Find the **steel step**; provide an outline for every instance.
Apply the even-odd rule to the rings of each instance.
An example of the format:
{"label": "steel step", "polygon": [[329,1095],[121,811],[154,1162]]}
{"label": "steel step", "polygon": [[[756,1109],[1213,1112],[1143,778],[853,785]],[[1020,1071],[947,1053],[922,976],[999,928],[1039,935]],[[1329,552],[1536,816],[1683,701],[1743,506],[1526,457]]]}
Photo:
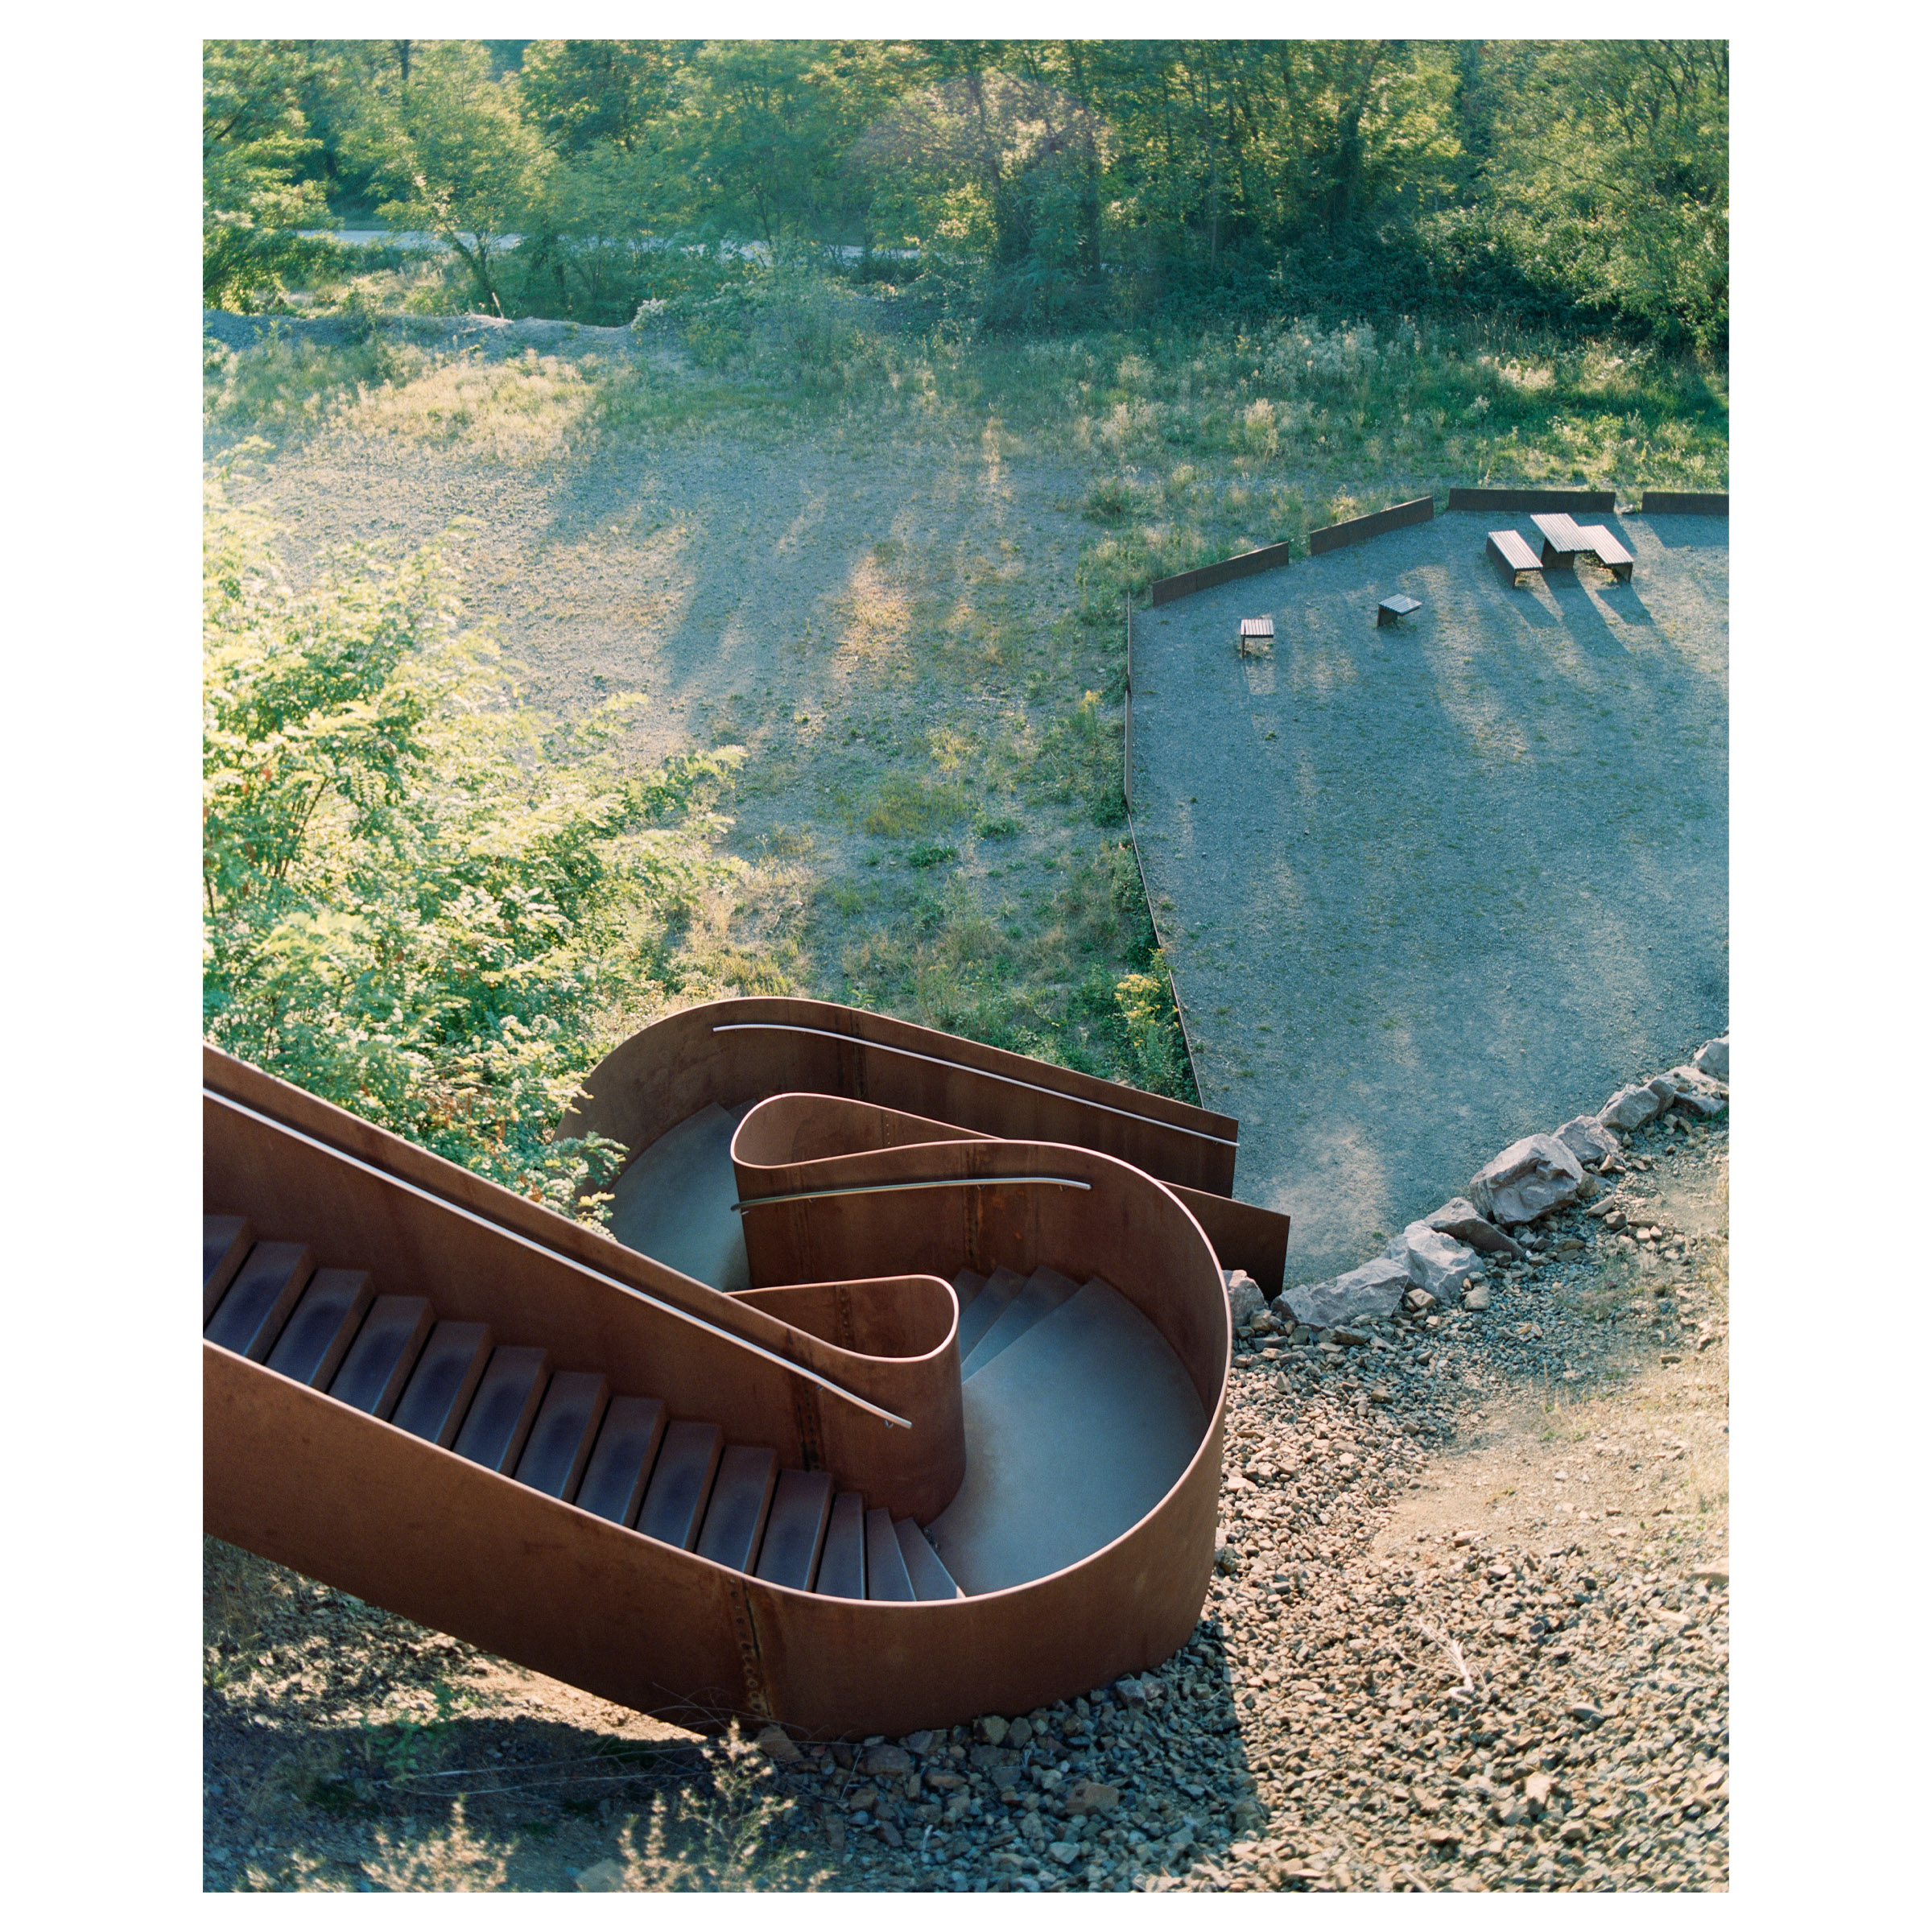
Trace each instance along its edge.
{"label": "steel step", "polygon": [[377,1298],[328,1390],[332,1397],[381,1419],[390,1420],[434,1323],[434,1314],[426,1298],[383,1295]]}
{"label": "steel step", "polygon": [[881,1508],[865,1512],[866,1596],[873,1600],[916,1601],[916,1595],[889,1510]]}
{"label": "steel step", "polygon": [[954,1278],[952,1284],[958,1307],[962,1318],[985,1286],[988,1278],[971,1270],[963,1269]]}
{"label": "steel step", "polygon": [[551,1376],[514,1473],[517,1480],[566,1502],[574,1503],[609,1401],[609,1381],[602,1374],[561,1370]]}
{"label": "steel step", "polygon": [[828,1472],[794,1470],[779,1472],[754,1573],[760,1579],[807,1591],[814,1586],[832,1508],[835,1481]]}
{"label": "steel step", "polygon": [[576,1499],[576,1506],[629,1527],[635,1522],[655,1467],[667,1428],[667,1405],[658,1398],[617,1395],[610,1399]]}
{"label": "steel step", "polygon": [[514,1470],[539,1408],[549,1373],[549,1354],[543,1348],[498,1346],[493,1351],[452,1447],[456,1453],[502,1475]]}
{"label": "steel step", "polygon": [[1026,1278],[1009,1268],[997,1267],[960,1320],[958,1342],[962,1368],[972,1349],[1026,1285]]}
{"label": "steel step", "polygon": [[398,1426],[444,1448],[452,1446],[489,1360],[493,1338],[487,1323],[439,1320],[434,1327],[390,1419]]}
{"label": "steel step", "polygon": [[313,1252],[302,1243],[258,1241],[249,1250],[204,1329],[207,1339],[258,1363],[266,1360],[315,1269]]}
{"label": "steel step", "polygon": [[204,1216],[204,1327],[254,1243],[252,1226],[244,1216]]}
{"label": "steel step", "polygon": [[312,1388],[326,1388],[339,1368],[374,1299],[369,1276],[364,1271],[323,1269],[315,1274],[266,1359],[268,1368]]}
{"label": "steel step", "polygon": [[838,1492],[833,1501],[815,1587],[815,1593],[852,1599],[863,1599],[866,1595],[866,1555],[865,1513],[863,1496],[855,1492]]}
{"label": "steel step", "polygon": [[1042,1319],[1073,1296],[1079,1285],[1051,1269],[1037,1269],[975,1346],[969,1357],[962,1360],[961,1372],[963,1379],[976,1374]]}
{"label": "steel step", "polygon": [[681,1549],[690,1550],[696,1541],[722,1453],[722,1432],[716,1425],[696,1421],[676,1421],[670,1422],[636,1525],[641,1533]]}
{"label": "steel step", "polygon": [[1208,1420],[1193,1385],[1173,1350],[1143,1315],[1108,1284],[1095,1279],[1037,1323],[963,1386],[967,1471],[959,1493],[927,1530],[942,1562],[968,1595],[983,1594],[1046,1575],[1102,1549],[1153,1509],[1187,1468],[1206,1434]]}
{"label": "steel step", "polygon": [[913,1588],[919,1600],[944,1600],[956,1599],[963,1594],[914,1520],[910,1517],[894,1522],[894,1528]]}
{"label": "steel step", "polygon": [[697,1554],[741,1571],[750,1570],[765,1531],[777,1474],[775,1452],[769,1448],[733,1444],[724,1449],[696,1548]]}

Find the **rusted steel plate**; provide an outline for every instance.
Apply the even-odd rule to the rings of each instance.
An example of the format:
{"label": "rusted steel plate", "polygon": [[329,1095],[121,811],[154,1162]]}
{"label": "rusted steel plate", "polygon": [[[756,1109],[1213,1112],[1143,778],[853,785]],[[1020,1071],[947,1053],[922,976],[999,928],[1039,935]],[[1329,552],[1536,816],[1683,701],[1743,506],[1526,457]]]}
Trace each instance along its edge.
{"label": "rusted steel plate", "polygon": [[1249,551],[1170,577],[1152,580],[1149,587],[1150,605],[1159,606],[1196,592],[1286,566],[1293,560],[1295,548],[1291,542],[1282,542]]}
{"label": "rusted steel plate", "polygon": [[[819,1278],[865,1282],[900,1273],[939,1276],[1001,1265],[1107,1276],[1155,1324],[1199,1393],[1208,1426],[1193,1460],[1154,1509],[1108,1546],[1054,1575],[980,1597],[894,1604],[810,1595],[745,1575],[565,1504],[213,1344],[204,1345],[205,1517],[210,1532],[617,1702],[695,1722],[775,1715],[807,1732],[863,1736],[1053,1702],[1167,1656],[1192,1629],[1211,1569],[1230,1336],[1218,1267],[1199,1227],[1173,1195],[1122,1162],[1084,1149],[998,1141],[863,1152],[848,1164],[859,1179],[899,1174],[911,1158],[993,1185],[945,1191],[909,1215],[906,1194],[847,1196],[758,1210],[815,1251],[866,1256],[914,1245],[894,1266],[820,1271]],[[361,1259],[386,1286],[430,1293],[442,1319],[489,1322],[509,1343],[547,1348],[561,1367],[605,1374],[626,1393],[681,1389],[736,1439],[772,1446],[799,1420],[782,1368],[580,1274],[320,1149],[279,1140],[261,1121],[210,1107],[208,1204],[247,1212],[270,1239],[302,1220],[332,1265]],[[1018,1178],[1051,1167],[1084,1188],[1026,1188]],[[869,1481],[825,1462],[873,1508],[887,1507]]]}
{"label": "rusted steel plate", "polygon": [[806,1092],[842,1096],[1005,1138],[1068,1143],[1114,1155],[1162,1179],[1225,1195],[1232,1187],[1239,1122],[1228,1117],[861,1010],[802,999],[753,998],[696,1005],[653,1024],[614,1050],[584,1081],[584,1097],[563,1118],[559,1134],[603,1133],[636,1153],[709,1104],[730,1108],[780,1094]]}
{"label": "rusted steel plate", "polygon": [[1450,511],[1479,511],[1522,514],[1542,511],[1613,511],[1616,505],[1614,490],[1547,489],[1457,488],[1451,489],[1448,506]]}
{"label": "rusted steel plate", "polygon": [[[439,1317],[489,1323],[500,1342],[550,1345],[559,1365],[607,1373],[613,1389],[663,1395],[675,1414],[703,1414],[735,1439],[769,1443],[786,1465],[845,1469],[895,1513],[928,1516],[951,1497],[963,1469],[963,1438],[947,1429],[948,1404],[956,1417],[957,1375],[943,1348],[907,1359],[848,1352],[684,1278],[554,1215],[546,1220],[574,1233],[595,1277],[572,1265],[576,1257],[521,1244],[472,1210],[384,1183],[382,1162],[352,1166],[332,1149],[274,1133],[211,1097],[204,1105],[204,1199],[250,1204],[256,1228],[272,1237],[283,1229],[316,1229],[324,1264],[345,1266],[365,1256],[386,1294],[427,1296]],[[900,1430],[786,1371],[795,1360],[901,1417],[924,1410],[927,1426]],[[631,1283],[650,1293],[668,1282],[706,1327],[677,1319],[626,1290]],[[415,1170],[415,1150],[373,1128],[363,1149]],[[471,1197],[515,1228],[514,1196],[486,1184]],[[744,1335],[781,1359],[746,1365],[733,1335]],[[294,1092],[258,1073],[257,1100]],[[542,1308],[543,1332],[531,1332],[531,1311]]]}
{"label": "rusted steel plate", "polygon": [[[832,1096],[792,1092],[762,1102],[745,1117],[732,1141],[733,1158],[741,1199],[784,1191],[770,1179],[766,1170],[869,1149],[992,1137],[946,1122]],[[1170,1183],[1165,1183],[1200,1224],[1224,1269],[1245,1269],[1270,1297],[1278,1292],[1284,1280],[1290,1217],[1222,1195]],[[778,1311],[780,1305],[772,1296],[745,1298]]]}
{"label": "rusted steel plate", "polygon": [[[1728,492],[1706,493],[1666,490],[1645,490],[1641,497],[1641,514],[1647,516],[1660,514],[1682,514],[1716,517],[1728,517]],[[1611,502],[1587,507],[1614,508]]]}
{"label": "rusted steel plate", "polygon": [[1311,556],[1361,542],[1393,530],[1433,520],[1435,513],[1432,496],[1408,501],[1378,512],[1350,519],[1310,532],[1307,541]]}

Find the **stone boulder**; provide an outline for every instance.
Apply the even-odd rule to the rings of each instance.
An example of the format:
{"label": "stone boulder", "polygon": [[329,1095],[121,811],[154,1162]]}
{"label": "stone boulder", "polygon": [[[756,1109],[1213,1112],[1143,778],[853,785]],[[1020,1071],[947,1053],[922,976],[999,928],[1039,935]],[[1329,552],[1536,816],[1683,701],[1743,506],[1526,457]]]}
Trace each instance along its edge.
{"label": "stone boulder", "polygon": [[1425,1219],[1427,1226],[1484,1252],[1503,1254],[1511,1259],[1521,1259],[1525,1250],[1480,1212],[1473,1203],[1463,1197],[1455,1197]]}
{"label": "stone boulder", "polygon": [[1431,1227],[1426,1220],[1411,1223],[1389,1246],[1385,1255],[1405,1265],[1414,1285],[1440,1300],[1460,1294],[1464,1285],[1478,1269],[1478,1259],[1473,1247]]}
{"label": "stone boulder", "polygon": [[1244,1269],[1223,1272],[1232,1323],[1237,1327],[1250,1321],[1267,1307],[1267,1302],[1258,1286]]}
{"label": "stone boulder", "polygon": [[1711,1117],[1723,1112],[1726,1104],[1724,1101],[1707,1092],[1695,1090],[1679,1092],[1674,1104],[1686,1112],[1705,1118]]}
{"label": "stone boulder", "polygon": [[1414,1283],[1406,1265],[1384,1257],[1329,1280],[1289,1289],[1274,1304],[1277,1313],[1316,1331],[1345,1326],[1352,1321],[1393,1314]]}
{"label": "stone boulder", "polygon": [[1702,1117],[1710,1117],[1723,1111],[1728,1103],[1728,1090],[1716,1080],[1692,1065],[1674,1068],[1666,1077],[1674,1084],[1674,1105]]}
{"label": "stone boulder", "polygon": [[1578,1198],[1583,1177],[1581,1165],[1563,1142],[1551,1134],[1534,1134],[1523,1137],[1496,1155],[1471,1180],[1470,1199],[1490,1220],[1507,1225],[1525,1224]]}
{"label": "stone boulder", "polygon": [[1592,1165],[1618,1150],[1620,1145],[1614,1134],[1596,1117],[1579,1115],[1556,1129],[1554,1136],[1567,1147],[1580,1165]]}
{"label": "stone boulder", "polygon": [[1596,1118],[1604,1126],[1630,1130],[1655,1119],[1673,1103],[1678,1092],[1675,1085],[1665,1076],[1658,1076],[1646,1083],[1620,1088],[1599,1111]]}
{"label": "stone boulder", "polygon": [[786,1765],[795,1765],[802,1761],[803,1754],[789,1734],[775,1724],[763,1728],[757,1735],[756,1747],[763,1755],[774,1762]]}
{"label": "stone boulder", "polygon": [[1704,1044],[1693,1057],[1693,1063],[1698,1071],[1714,1080],[1728,1084],[1728,1034]]}

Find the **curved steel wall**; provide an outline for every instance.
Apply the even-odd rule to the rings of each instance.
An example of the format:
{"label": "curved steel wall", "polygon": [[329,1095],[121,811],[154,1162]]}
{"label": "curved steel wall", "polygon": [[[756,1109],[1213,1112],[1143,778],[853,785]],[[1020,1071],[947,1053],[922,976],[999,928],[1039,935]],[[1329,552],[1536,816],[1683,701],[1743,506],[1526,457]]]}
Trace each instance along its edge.
{"label": "curved steel wall", "polygon": [[[902,1142],[769,1167],[762,1180],[890,1189],[747,1211],[759,1290],[737,1298],[716,1293],[223,1056],[208,1059],[204,1206],[251,1217],[259,1238],[306,1241],[324,1265],[370,1268],[382,1292],[427,1294],[442,1317],[489,1321],[501,1343],[545,1346],[558,1366],[588,1368],[777,1451],[783,1465],[829,1468],[871,1503],[930,1521],[957,1488],[963,1468],[956,1310],[947,1279],[961,1267],[1049,1267],[1108,1278],[1166,1339],[1199,1395],[1208,1426],[1191,1461],[1159,1504],[1112,1544],[1051,1576],[982,1596],[909,1604],[824,1597],[760,1581],[561,1503],[213,1345],[204,1343],[205,1514],[209,1532],[613,1701],[694,1724],[740,1713],[828,1736],[893,1733],[1056,1701],[1169,1656],[1195,1626],[1212,1566],[1231,1331],[1215,1253],[1187,1208],[1126,1161],[1089,1148],[1006,1138]],[[715,1034],[716,1008],[675,1016],[619,1048],[630,1108],[740,1100],[745,1060],[772,1066],[771,1036]],[[883,1057],[806,1034],[804,1052],[869,1077]],[[906,1418],[900,1429],[799,1376],[804,1366]],[[1104,1084],[997,1055],[1007,1064],[1115,1093]],[[968,1110],[984,1120],[990,1083],[968,1083]],[[1078,1095],[1050,1092],[1015,1104],[1045,1111]],[[899,1027],[895,1036],[964,1049],[944,1036]],[[1191,1137],[1149,1136],[1157,1154]],[[1163,1101],[1160,1113],[1220,1120]],[[954,1084],[958,1068],[911,1077]],[[1043,1174],[1084,1187],[1028,1185]],[[905,1189],[931,1179],[974,1186]]]}

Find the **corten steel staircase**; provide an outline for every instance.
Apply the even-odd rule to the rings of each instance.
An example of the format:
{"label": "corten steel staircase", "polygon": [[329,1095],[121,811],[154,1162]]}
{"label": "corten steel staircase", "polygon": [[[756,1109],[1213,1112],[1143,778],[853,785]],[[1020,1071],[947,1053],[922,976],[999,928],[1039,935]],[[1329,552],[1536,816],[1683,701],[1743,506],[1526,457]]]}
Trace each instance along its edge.
{"label": "corten steel staircase", "polygon": [[1233,1122],[873,1015],[809,1001],[758,1000],[692,1009],[634,1037],[600,1067],[561,1132],[602,1131],[641,1151],[617,1183],[617,1241],[580,1227],[210,1049],[204,1055],[204,1335],[207,1526],[214,1534],[619,1703],[703,1724],[737,1712],[826,1735],[892,1732],[1052,1701],[1165,1657],[1192,1629],[1211,1567],[1229,1332],[1216,1253],[1278,1280],[1286,1223],[1212,1193],[1232,1180]]}

